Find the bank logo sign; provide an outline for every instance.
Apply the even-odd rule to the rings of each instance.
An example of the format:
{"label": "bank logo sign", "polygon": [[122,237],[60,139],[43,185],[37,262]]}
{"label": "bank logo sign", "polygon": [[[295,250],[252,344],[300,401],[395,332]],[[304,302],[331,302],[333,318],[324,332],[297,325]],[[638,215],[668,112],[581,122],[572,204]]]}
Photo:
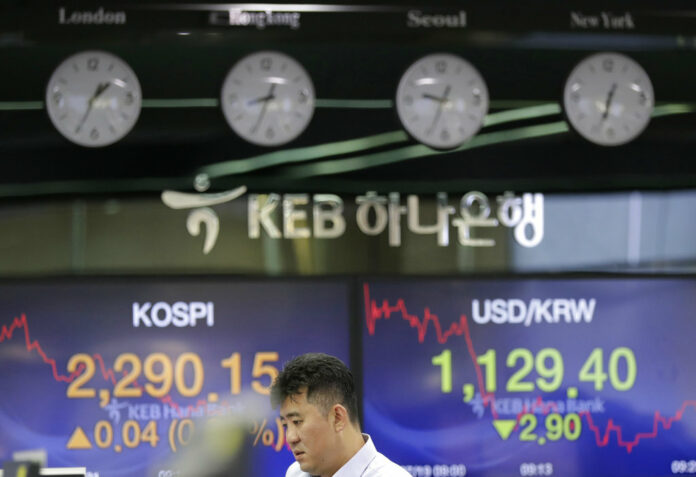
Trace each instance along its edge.
{"label": "bank logo sign", "polygon": [[[544,236],[544,195],[539,193],[524,193],[520,195],[510,192],[499,195],[492,200],[477,190],[454,198],[443,192],[436,193],[434,199],[425,204],[420,196],[411,193],[405,197],[396,192],[380,194],[374,190],[355,197],[355,224],[361,233],[370,236],[386,236],[390,248],[401,246],[404,231],[419,235],[433,235],[436,246],[445,247],[454,241],[465,247],[492,247],[496,245],[495,239],[487,236],[489,230],[501,227],[512,229],[514,240],[522,247],[529,248],[539,246]],[[259,239],[263,236],[273,239],[335,239],[343,236],[348,224],[344,199],[336,194],[268,193],[266,194],[249,194],[247,204],[247,230],[249,239]],[[229,202],[246,194],[248,188],[240,186],[231,190],[218,193],[187,193],[169,190],[162,191],[161,198],[166,206],[173,209],[190,209],[186,223],[187,229],[192,236],[199,236],[205,229],[204,254],[209,253],[215,245],[220,227],[218,215],[210,206]],[[435,218],[428,223],[423,217],[428,213]]]}

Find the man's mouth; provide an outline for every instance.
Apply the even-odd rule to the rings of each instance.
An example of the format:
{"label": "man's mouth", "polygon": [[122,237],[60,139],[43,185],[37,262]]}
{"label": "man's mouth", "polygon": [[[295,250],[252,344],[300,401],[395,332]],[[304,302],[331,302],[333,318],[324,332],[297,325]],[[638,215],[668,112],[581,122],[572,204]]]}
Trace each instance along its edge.
{"label": "man's mouth", "polygon": [[294,455],[296,459],[301,456],[305,454],[305,452],[301,451],[296,451],[295,450]]}

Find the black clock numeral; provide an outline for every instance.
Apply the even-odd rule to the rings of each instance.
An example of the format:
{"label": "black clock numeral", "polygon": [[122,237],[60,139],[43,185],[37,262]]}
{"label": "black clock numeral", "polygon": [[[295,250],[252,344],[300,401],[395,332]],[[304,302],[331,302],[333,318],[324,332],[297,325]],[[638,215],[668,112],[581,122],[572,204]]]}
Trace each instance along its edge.
{"label": "black clock numeral", "polygon": [[435,69],[438,73],[442,74],[446,73],[447,69],[447,65],[446,61],[442,60],[438,60],[435,65]]}
{"label": "black clock numeral", "polygon": [[134,101],[134,97],[132,92],[127,92],[124,99],[124,104],[128,106],[132,105]]}
{"label": "black clock numeral", "polygon": [[576,91],[576,92],[571,93],[570,98],[574,103],[578,103],[579,102],[581,98],[580,94]]}
{"label": "black clock numeral", "polygon": [[90,133],[90,138],[96,141],[97,140],[99,139],[99,131],[95,128],[93,128]]}
{"label": "black clock numeral", "polygon": [[614,63],[613,59],[609,58],[603,59],[602,66],[605,71],[610,73],[613,72],[614,67]]}
{"label": "black clock numeral", "polygon": [[57,106],[61,107],[63,106],[62,102],[63,98],[63,96],[61,92],[55,92],[52,97],[52,98],[54,102]]}
{"label": "black clock numeral", "polygon": [[272,140],[275,136],[275,132],[273,128],[269,127],[266,131],[265,135],[268,140]]}
{"label": "black clock numeral", "polygon": [[412,96],[410,95],[405,95],[402,100],[405,105],[410,106],[412,105],[414,100]]}
{"label": "black clock numeral", "polygon": [[480,92],[477,90],[475,90],[473,94],[473,102],[474,106],[479,107],[480,107],[482,102],[482,98]]}
{"label": "black clock numeral", "polygon": [[443,129],[440,134],[440,137],[442,141],[449,141],[450,139],[450,134],[448,130],[447,129]]}
{"label": "black clock numeral", "polygon": [[263,57],[260,61],[261,70],[268,71],[271,69],[272,65],[272,59],[269,57]]}
{"label": "black clock numeral", "polygon": [[640,106],[645,106],[647,102],[647,94],[646,96],[645,92],[641,91],[639,94],[639,98],[638,102]]}
{"label": "black clock numeral", "polygon": [[299,91],[299,95],[298,102],[299,104],[303,104],[307,103],[309,95],[308,91],[304,89]]}
{"label": "black clock numeral", "polygon": [[91,71],[95,71],[98,69],[99,65],[99,59],[94,57],[87,59],[87,69]]}

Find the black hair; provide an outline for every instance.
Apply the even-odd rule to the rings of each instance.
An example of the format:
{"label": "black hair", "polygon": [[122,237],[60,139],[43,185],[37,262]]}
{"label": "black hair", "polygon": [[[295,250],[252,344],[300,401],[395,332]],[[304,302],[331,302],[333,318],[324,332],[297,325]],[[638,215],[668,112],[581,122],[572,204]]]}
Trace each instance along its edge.
{"label": "black hair", "polygon": [[308,353],[297,357],[286,363],[283,369],[274,381],[271,390],[271,402],[273,409],[277,408],[289,397],[300,394],[306,390],[307,401],[317,406],[324,414],[328,414],[331,407],[335,404],[340,404],[347,409],[350,420],[355,424],[359,424],[357,398],[353,374],[343,362],[337,358],[323,353]]}

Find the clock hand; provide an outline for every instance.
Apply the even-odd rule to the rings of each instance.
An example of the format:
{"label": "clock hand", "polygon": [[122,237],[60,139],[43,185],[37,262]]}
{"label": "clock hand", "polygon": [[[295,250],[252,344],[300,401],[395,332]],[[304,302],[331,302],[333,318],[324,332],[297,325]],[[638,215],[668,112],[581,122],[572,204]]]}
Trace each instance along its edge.
{"label": "clock hand", "polygon": [[445,101],[445,99],[438,97],[428,93],[423,93],[422,96],[424,98],[433,100],[441,103]]}
{"label": "clock hand", "polygon": [[440,118],[443,108],[451,89],[451,85],[447,85],[443,94],[442,98],[438,98],[439,102],[438,108],[432,123],[426,132],[426,135],[430,135],[433,131],[436,125]]}
{"label": "clock hand", "polygon": [[79,133],[82,127],[86,121],[93,107],[95,100],[110,86],[111,82],[99,83],[93,95],[89,100],[87,109],[80,121],[75,131],[76,134]]}
{"label": "clock hand", "polygon": [[275,99],[274,91],[277,83],[273,83],[269,91],[268,95],[265,96],[256,100],[252,100],[252,102],[259,102],[263,101],[262,109],[256,122],[250,131],[251,134],[255,134],[259,127],[267,110],[268,104],[271,99]]}
{"label": "clock hand", "polygon": [[609,112],[609,109],[614,95],[617,88],[617,83],[613,83],[611,88],[608,94],[607,99],[605,103],[605,109],[602,116],[602,120],[606,120],[608,116]]}
{"label": "clock hand", "polygon": [[106,83],[101,83],[97,88],[93,97],[92,100],[97,100],[95,99],[99,96],[110,86],[111,82],[104,82]]}
{"label": "clock hand", "polygon": [[265,102],[275,98],[275,94],[268,94],[268,95],[257,98],[251,100],[246,104],[250,105],[253,105],[260,102]]}

